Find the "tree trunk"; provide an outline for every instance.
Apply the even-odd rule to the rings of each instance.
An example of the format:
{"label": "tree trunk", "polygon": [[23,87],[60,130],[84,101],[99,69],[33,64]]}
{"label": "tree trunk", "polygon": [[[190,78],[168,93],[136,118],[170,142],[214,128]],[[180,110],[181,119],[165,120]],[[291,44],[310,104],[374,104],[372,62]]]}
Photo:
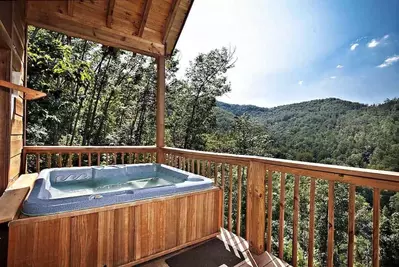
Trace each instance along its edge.
{"label": "tree trunk", "polygon": [[109,66],[111,59],[111,57],[109,57],[107,64],[105,68],[101,82],[101,83],[97,92],[97,94],[93,110],[91,120],[89,125],[89,129],[90,137],[89,135],[87,139],[88,141],[88,145],[90,145],[91,138],[91,134],[94,124],[96,116],[97,108],[103,88],[105,87],[108,81],[108,77],[107,74]]}
{"label": "tree trunk", "polygon": [[91,113],[93,102],[93,101],[95,94],[95,89],[97,85],[97,81],[100,74],[99,71],[105,59],[108,55],[108,52],[104,52],[100,61],[94,73],[95,73],[95,79],[93,87],[93,91],[91,95],[91,97],[89,97],[89,105],[88,110],[86,114],[86,118],[84,131],[82,141],[82,145],[86,145],[89,133],[89,126]]}
{"label": "tree trunk", "polygon": [[103,125],[107,118],[109,106],[113,97],[116,91],[112,90],[105,104],[104,111],[104,113],[100,121],[100,123],[98,127],[97,131],[95,135],[95,144],[99,144],[99,142],[98,142],[102,129]]}

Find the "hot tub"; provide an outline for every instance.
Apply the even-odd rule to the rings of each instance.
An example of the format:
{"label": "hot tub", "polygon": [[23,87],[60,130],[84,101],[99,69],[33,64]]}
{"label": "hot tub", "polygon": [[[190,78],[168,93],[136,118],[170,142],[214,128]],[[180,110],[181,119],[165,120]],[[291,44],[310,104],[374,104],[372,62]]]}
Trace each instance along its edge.
{"label": "hot tub", "polygon": [[150,164],[143,164],[106,166],[60,168],[46,169],[41,171],[27,200],[24,202],[22,211],[25,215],[32,216],[37,216],[91,208],[157,197],[207,189],[212,187],[213,183],[211,179],[174,168],[166,165],[148,163]]}

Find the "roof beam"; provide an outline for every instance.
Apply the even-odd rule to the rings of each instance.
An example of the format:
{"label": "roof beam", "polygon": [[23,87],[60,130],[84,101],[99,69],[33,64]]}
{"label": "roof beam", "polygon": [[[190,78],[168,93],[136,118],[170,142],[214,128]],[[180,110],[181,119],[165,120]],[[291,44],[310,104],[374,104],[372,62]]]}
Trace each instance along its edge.
{"label": "roof beam", "polygon": [[181,0],[174,0],[170,9],[166,25],[165,26],[162,43],[165,44],[168,37],[169,33],[171,29],[176,16],[178,8],[180,4]]}
{"label": "roof beam", "polygon": [[112,27],[113,17],[112,19],[114,10],[115,2],[117,0],[109,0],[108,3],[107,15],[106,22],[107,27],[110,28]]}
{"label": "roof beam", "polygon": [[143,34],[144,30],[148,17],[152,2],[152,0],[146,0],[145,6],[144,9],[142,16],[142,18],[139,30],[138,35],[140,38]]}

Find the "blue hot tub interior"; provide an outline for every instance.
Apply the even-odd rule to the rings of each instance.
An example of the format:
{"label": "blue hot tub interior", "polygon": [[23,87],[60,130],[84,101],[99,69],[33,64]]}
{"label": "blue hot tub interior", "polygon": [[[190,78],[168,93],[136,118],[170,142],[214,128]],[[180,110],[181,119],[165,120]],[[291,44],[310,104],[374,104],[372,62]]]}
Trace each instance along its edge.
{"label": "blue hot tub interior", "polygon": [[47,169],[42,171],[35,183],[31,193],[23,206],[23,213],[32,216],[42,215],[102,206],[161,196],[206,189],[212,187],[212,180],[207,178],[177,169],[169,166],[158,164],[136,164],[132,165],[98,166],[92,167],[65,168]]}

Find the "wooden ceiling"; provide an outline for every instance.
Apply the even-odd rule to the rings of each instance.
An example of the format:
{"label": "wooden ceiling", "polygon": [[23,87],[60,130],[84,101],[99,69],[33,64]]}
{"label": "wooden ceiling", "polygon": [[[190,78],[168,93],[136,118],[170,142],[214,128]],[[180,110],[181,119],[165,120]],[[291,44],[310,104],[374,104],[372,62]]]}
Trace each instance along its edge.
{"label": "wooden ceiling", "polygon": [[72,36],[128,50],[155,57],[162,55],[168,56],[172,53],[194,0],[65,0],[47,1],[27,0],[27,24],[59,32]]}

